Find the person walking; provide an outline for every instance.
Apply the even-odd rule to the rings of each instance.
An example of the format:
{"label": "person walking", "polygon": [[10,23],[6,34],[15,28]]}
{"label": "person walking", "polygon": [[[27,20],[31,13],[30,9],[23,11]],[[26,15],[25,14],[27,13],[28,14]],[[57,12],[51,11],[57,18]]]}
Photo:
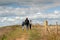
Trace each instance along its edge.
{"label": "person walking", "polygon": [[23,20],[22,24],[22,28],[24,31],[24,26],[25,22]]}
{"label": "person walking", "polygon": [[30,25],[30,31],[31,29],[32,21],[31,19],[29,23]]}
{"label": "person walking", "polygon": [[25,19],[25,23],[27,30],[29,28],[28,25],[29,27],[29,22],[28,18]]}

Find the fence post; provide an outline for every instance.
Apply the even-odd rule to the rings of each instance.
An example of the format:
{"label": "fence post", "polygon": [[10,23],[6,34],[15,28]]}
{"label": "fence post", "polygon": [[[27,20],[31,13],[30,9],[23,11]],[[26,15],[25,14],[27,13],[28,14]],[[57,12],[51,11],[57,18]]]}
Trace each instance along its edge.
{"label": "fence post", "polygon": [[58,22],[56,22],[56,33],[57,31],[56,35],[57,33],[56,39],[58,40]]}
{"label": "fence post", "polygon": [[45,34],[48,30],[48,21],[46,19],[44,22]]}

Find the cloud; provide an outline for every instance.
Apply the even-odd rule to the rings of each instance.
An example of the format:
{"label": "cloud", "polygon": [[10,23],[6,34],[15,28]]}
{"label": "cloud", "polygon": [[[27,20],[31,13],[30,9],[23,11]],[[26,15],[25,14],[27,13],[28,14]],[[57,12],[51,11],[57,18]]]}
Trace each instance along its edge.
{"label": "cloud", "polygon": [[60,14],[60,11],[55,10],[54,13],[56,14]]}
{"label": "cloud", "polygon": [[15,21],[15,19],[6,17],[2,17],[2,19],[0,21],[3,23],[8,21],[13,22],[11,21]]}
{"label": "cloud", "polygon": [[[0,18],[0,21],[1,23],[5,23],[5,24],[8,23],[8,24],[10,23],[10,24],[15,24],[16,23],[16,24],[20,22],[21,23],[22,21],[25,20],[26,17],[28,17],[29,19],[36,20],[34,22],[36,21],[36,23],[40,23],[40,21],[41,19],[40,18],[43,18],[45,20],[46,17],[47,19],[58,19],[59,20],[60,18],[59,17],[60,17],[60,12],[59,12],[60,10],[56,10],[54,9],[54,11],[52,11],[51,13],[49,12],[48,14],[47,12],[44,12],[45,10],[50,9],[52,10],[53,8],[60,6],[60,1],[59,0],[0,0],[0,16],[1,18]],[[38,20],[39,18],[40,20]],[[50,11],[50,10],[47,10]],[[52,9],[51,8],[52,8]],[[51,21],[50,21],[51,22]],[[42,22],[41,23],[42,23]]]}
{"label": "cloud", "polygon": [[5,18],[1,19],[1,22],[5,22],[7,19],[7,17],[3,17]]}
{"label": "cloud", "polygon": [[25,17],[21,17],[15,16],[17,17],[0,17],[0,22],[4,23],[7,22],[15,22],[22,21],[26,18]]}
{"label": "cloud", "polygon": [[3,5],[10,4],[16,4],[20,6],[20,5],[27,6],[37,7],[37,6],[41,8],[41,9],[52,8],[50,7],[55,7],[60,5],[60,0],[0,0],[0,5],[1,5],[5,4]]}
{"label": "cloud", "polygon": [[[7,17],[18,16],[16,19],[19,19],[19,17],[23,17],[24,17],[24,18],[28,16],[28,17],[33,19],[40,18],[59,18],[60,14],[59,15],[60,12],[55,10],[54,13],[47,13],[49,14],[45,13],[45,14],[41,12],[41,10],[40,9],[35,7],[33,8],[34,7],[28,8],[18,8],[6,7],[0,7],[1,11],[0,9],[0,17]],[[56,16],[56,14],[57,14],[57,15]],[[34,15],[34,16],[33,17],[33,15]],[[23,18],[21,18],[21,19],[22,19]]]}
{"label": "cloud", "polygon": [[25,8],[27,9],[23,8],[19,8],[7,7],[0,7],[0,17],[3,16],[16,16],[25,15],[27,10],[29,9]]}
{"label": "cloud", "polygon": [[34,19],[39,18],[59,18],[60,16],[59,12],[60,13],[59,11],[57,15],[54,10],[54,13],[45,14],[43,13],[35,13],[33,17],[33,15],[30,15],[29,17]]}
{"label": "cloud", "polygon": [[9,18],[5,20],[9,21],[15,21],[15,19]]}

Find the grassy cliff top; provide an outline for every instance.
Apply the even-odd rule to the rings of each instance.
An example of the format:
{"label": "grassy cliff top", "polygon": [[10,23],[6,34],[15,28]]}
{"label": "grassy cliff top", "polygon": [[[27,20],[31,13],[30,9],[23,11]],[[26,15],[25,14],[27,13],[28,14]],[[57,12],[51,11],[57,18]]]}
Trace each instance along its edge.
{"label": "grassy cliff top", "polygon": [[[55,29],[54,28],[52,32],[51,29],[50,31],[51,27],[48,31],[47,29],[45,33],[45,31],[44,27],[43,27],[39,25],[33,25],[31,30],[29,29],[30,30],[26,30],[26,27],[23,31],[22,28],[22,26],[20,25],[12,25],[10,26],[5,26],[0,28],[0,40],[58,40],[56,39],[60,40],[60,32],[59,34],[55,34],[57,33]],[[57,38],[57,36],[58,36],[58,37]]]}

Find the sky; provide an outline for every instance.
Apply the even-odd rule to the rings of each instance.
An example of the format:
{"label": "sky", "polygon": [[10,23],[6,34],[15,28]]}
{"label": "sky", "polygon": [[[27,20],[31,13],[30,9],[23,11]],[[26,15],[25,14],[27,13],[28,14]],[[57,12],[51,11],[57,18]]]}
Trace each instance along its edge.
{"label": "sky", "polygon": [[0,26],[5,26],[10,25],[21,24],[25,19],[26,17],[30,18],[28,19],[33,21],[31,22],[35,24],[36,23],[43,24],[44,20],[47,20],[49,24],[56,24],[57,21],[59,25],[60,23],[60,0],[0,0]]}

